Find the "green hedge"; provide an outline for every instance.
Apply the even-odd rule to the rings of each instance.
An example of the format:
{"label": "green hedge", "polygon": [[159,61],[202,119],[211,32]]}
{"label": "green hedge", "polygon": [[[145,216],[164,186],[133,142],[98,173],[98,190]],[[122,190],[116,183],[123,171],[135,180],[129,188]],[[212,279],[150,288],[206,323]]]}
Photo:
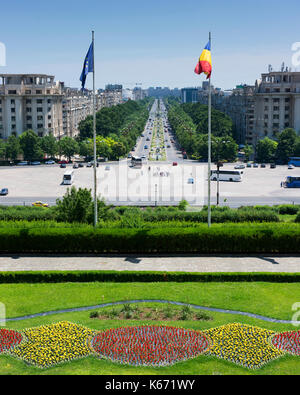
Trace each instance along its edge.
{"label": "green hedge", "polygon": [[6,222],[4,227],[0,222],[0,253],[126,253],[180,253],[215,254],[273,253],[277,254],[300,253],[300,225],[295,223],[272,223],[214,224],[210,229],[204,224],[199,224],[195,227],[185,228],[168,227],[143,229],[135,228],[130,229],[122,228],[99,228],[95,229],[90,226],[63,225],[51,227],[44,223],[39,226],[38,223],[23,222],[19,224]]}
{"label": "green hedge", "polygon": [[0,284],[25,283],[63,283],[68,282],[77,283],[100,282],[114,282],[118,283],[141,282],[147,283],[160,282],[201,282],[205,283],[210,282],[261,282],[284,283],[296,283],[300,282],[300,273],[291,274],[283,273],[206,273],[160,272],[136,272],[125,271],[121,272],[113,271],[55,271],[51,272],[4,272],[0,273]]}

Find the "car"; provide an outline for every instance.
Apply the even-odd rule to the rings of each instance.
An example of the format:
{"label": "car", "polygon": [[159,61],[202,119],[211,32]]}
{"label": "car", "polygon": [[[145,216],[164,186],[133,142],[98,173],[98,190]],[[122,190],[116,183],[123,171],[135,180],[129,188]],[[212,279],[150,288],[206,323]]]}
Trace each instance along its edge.
{"label": "car", "polygon": [[6,188],[4,188],[0,190],[0,196],[7,196],[8,194],[8,189]]}
{"label": "car", "polygon": [[178,164],[177,162],[173,162],[173,165],[174,167],[179,165]]}
{"label": "car", "polygon": [[60,166],[60,168],[64,169],[68,166],[67,165],[62,163]]}
{"label": "car", "polygon": [[69,162],[65,160],[62,160],[57,163],[59,164],[68,164]]}
{"label": "car", "polygon": [[132,154],[128,154],[128,157],[126,158],[131,159],[132,158]]}
{"label": "car", "polygon": [[36,166],[41,165],[41,162],[37,161],[36,161],[29,163],[33,166]]}
{"label": "car", "polygon": [[276,169],[276,167],[277,167],[275,163],[271,163],[273,164],[270,164],[270,169]]}
{"label": "car", "polygon": [[73,169],[78,169],[79,167],[79,166],[76,162],[73,166]]}
{"label": "car", "polygon": [[47,161],[44,163],[47,165],[54,165],[55,163],[55,161],[51,160]]}
{"label": "car", "polygon": [[147,138],[146,141],[149,142],[150,140],[150,138]]}
{"label": "car", "polygon": [[193,178],[189,178],[188,180],[188,184],[194,184],[194,179]]}
{"label": "car", "polygon": [[168,143],[167,148],[171,148],[171,147]]}
{"label": "car", "polygon": [[289,165],[288,168],[288,170],[293,170],[294,168],[294,166],[293,165]]}
{"label": "car", "polygon": [[241,169],[245,169],[245,165],[241,164],[239,164],[235,166],[236,171],[237,170]]}
{"label": "car", "polygon": [[89,168],[91,168],[93,166],[91,162],[89,162],[86,167]]}
{"label": "car", "polygon": [[37,207],[44,207],[48,208],[49,206],[49,204],[48,203],[44,203],[40,201],[35,201],[37,202],[32,203],[32,206]]}
{"label": "car", "polygon": [[248,163],[247,166],[247,168],[252,168],[252,164],[250,163]]}
{"label": "car", "polygon": [[266,168],[266,165],[265,164],[261,164],[261,168]]}
{"label": "car", "polygon": [[145,145],[144,148],[146,150],[150,149],[149,148],[148,145]]}
{"label": "car", "polygon": [[84,167],[83,163],[80,163],[78,164],[79,168],[83,168]]}
{"label": "car", "polygon": [[28,162],[26,161],[22,161],[24,162],[20,162],[16,165],[19,166],[27,166],[28,164]]}
{"label": "car", "polygon": [[259,166],[256,162],[253,166],[254,168],[258,168]]}

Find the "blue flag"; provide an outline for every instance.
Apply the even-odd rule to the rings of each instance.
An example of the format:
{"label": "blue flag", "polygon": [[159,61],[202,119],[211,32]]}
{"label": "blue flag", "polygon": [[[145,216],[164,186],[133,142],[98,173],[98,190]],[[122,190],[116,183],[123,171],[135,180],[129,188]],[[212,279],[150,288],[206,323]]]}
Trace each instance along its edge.
{"label": "blue flag", "polygon": [[89,49],[84,62],[83,69],[80,79],[80,80],[82,83],[82,90],[84,90],[85,86],[86,78],[89,72],[93,72],[94,70],[94,46],[92,42]]}

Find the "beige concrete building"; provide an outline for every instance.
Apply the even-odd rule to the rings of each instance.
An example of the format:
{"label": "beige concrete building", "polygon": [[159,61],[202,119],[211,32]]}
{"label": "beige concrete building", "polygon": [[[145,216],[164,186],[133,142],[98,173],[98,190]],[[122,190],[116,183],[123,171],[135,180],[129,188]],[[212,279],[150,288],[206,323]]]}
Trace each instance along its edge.
{"label": "beige concrete building", "polygon": [[284,129],[289,127],[295,129],[298,134],[300,134],[300,72],[291,72],[287,70],[278,72],[270,72],[266,74],[262,74],[262,78],[256,82],[255,91],[255,129],[256,139],[260,139],[267,136],[273,138]]}
{"label": "beige concrete building", "polygon": [[63,85],[59,82],[55,82],[53,76],[41,74],[0,74],[0,138],[6,139],[13,134],[17,136],[29,129],[33,130],[40,136],[51,134],[58,138],[62,130],[62,115]]}

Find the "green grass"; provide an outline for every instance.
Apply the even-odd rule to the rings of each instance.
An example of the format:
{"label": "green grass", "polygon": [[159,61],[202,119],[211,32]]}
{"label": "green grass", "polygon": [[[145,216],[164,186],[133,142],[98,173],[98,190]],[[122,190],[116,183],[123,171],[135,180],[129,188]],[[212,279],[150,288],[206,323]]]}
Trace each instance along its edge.
{"label": "green grass", "polygon": [[[146,284],[128,283],[67,283],[63,284],[0,284],[0,301],[6,305],[7,317],[13,317],[66,308],[88,306],[115,301],[137,299],[163,299],[220,308],[256,313],[274,318],[292,320],[292,305],[298,301],[297,295],[300,295],[300,284],[246,283],[154,283]],[[285,375],[300,374],[300,357],[286,356],[270,363],[260,370],[252,371],[239,367],[234,364],[211,357],[201,356],[197,359],[177,364],[171,367],[159,368],[127,367],[92,357],[64,364],[45,370],[41,370],[9,356],[1,355],[0,360],[0,374],[34,375],[39,374],[85,374],[96,375],[100,374],[129,375],[152,374],[162,375],[191,374],[200,375],[204,374],[265,375],[272,375],[276,374]],[[90,319],[90,311],[55,315],[27,320],[7,323],[7,328],[14,329],[23,329],[65,320],[83,325],[92,329],[101,330],[113,327],[143,325],[148,324],[153,326],[153,321],[122,320],[118,319],[106,320]],[[208,312],[213,321],[192,321],[162,322],[163,326],[167,324],[188,328],[203,330],[234,322],[244,323],[275,331],[296,330],[292,325],[277,324],[242,316]]]}

